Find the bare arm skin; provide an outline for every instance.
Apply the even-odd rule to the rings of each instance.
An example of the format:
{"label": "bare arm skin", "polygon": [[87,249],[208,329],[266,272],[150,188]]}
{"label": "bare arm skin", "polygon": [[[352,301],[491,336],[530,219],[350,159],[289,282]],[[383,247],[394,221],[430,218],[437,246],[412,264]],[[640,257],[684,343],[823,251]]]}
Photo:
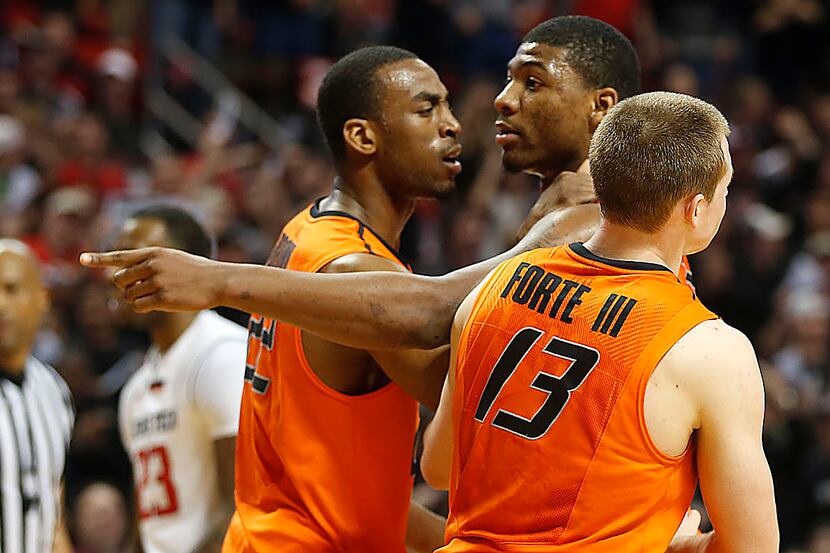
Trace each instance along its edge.
{"label": "bare arm skin", "polygon": [[668,553],[773,553],[778,551],[779,538],[771,475],[761,444],[764,397],[759,369],[753,348],[746,337],[720,320],[703,322],[681,339],[660,363],[677,369],[679,389],[686,388],[696,410],[697,444],[697,458],[701,490],[715,531],[705,535],[675,539]]}
{"label": "bare arm skin", "polygon": [[63,484],[61,484],[58,497],[60,502],[60,508],[58,514],[58,521],[56,525],[53,543],[53,553],[72,553],[73,549],[66,526],[66,515],[64,507],[64,493]]}
{"label": "bare arm skin", "polygon": [[517,246],[499,256],[439,277],[427,277],[401,273],[366,273],[358,275],[325,275],[288,271],[271,267],[215,262],[180,252],[161,248],[151,248],[101,254],[82,254],[81,261],[85,266],[118,268],[112,280],[125,292],[125,297],[140,313],[153,310],[176,311],[193,311],[222,305],[269,316],[336,342],[362,349],[435,348],[448,343],[450,328],[456,308],[469,291],[497,264],[521,252],[545,245],[557,245],[584,239],[592,233],[598,221],[599,208],[594,203],[566,208],[544,217]]}
{"label": "bare arm skin", "polygon": [[[445,374],[449,363],[449,348],[445,346],[430,350],[414,349],[383,349],[367,350],[350,348],[327,340],[304,330],[302,336],[303,349],[310,366],[321,380],[334,389],[347,394],[360,394],[376,389],[386,382],[387,376],[412,397],[433,410],[437,407]],[[389,259],[366,253],[358,253],[344,256],[329,263],[321,272],[332,274],[352,273],[372,271],[406,272],[405,268]],[[385,301],[394,303],[397,299],[390,295]]]}
{"label": "bare arm skin", "polygon": [[229,524],[234,511],[234,479],[235,449],[236,437],[231,437],[214,440],[214,448],[218,477],[218,483],[221,496],[221,517],[217,517],[217,521],[212,532],[194,549],[193,553],[219,553]]}
{"label": "bare arm skin", "polygon": [[444,535],[446,520],[414,501],[410,502],[406,539],[407,553],[431,553],[440,547],[444,545]]}
{"label": "bare arm skin", "polygon": [[454,452],[454,443],[452,429],[452,421],[453,399],[458,347],[463,330],[472,311],[473,306],[481,288],[480,285],[467,295],[455,314],[451,335],[450,354],[450,362],[439,405],[434,418],[427,427],[424,436],[424,449],[421,461],[421,470],[425,480],[434,489],[445,490],[449,488],[452,463]]}

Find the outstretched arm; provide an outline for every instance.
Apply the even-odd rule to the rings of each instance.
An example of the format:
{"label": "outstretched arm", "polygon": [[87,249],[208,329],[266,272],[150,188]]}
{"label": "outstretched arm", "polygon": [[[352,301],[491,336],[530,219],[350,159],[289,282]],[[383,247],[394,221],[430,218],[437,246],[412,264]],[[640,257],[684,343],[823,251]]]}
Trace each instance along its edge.
{"label": "outstretched arm", "polygon": [[585,238],[592,232],[598,220],[598,206],[592,204],[571,207],[552,213],[541,220],[516,247],[499,256],[439,277],[426,277],[409,274],[380,272],[374,273],[327,275],[288,271],[271,267],[216,262],[181,252],[159,248],[151,248],[102,254],[82,254],[80,263],[92,267],[113,267],[118,269],[113,278],[137,311],[193,311],[223,305],[248,312],[256,312],[304,329],[332,341],[361,349],[434,348],[448,343],[450,328],[455,310],[466,295],[488,272],[501,262],[521,252],[545,245],[557,245]]}

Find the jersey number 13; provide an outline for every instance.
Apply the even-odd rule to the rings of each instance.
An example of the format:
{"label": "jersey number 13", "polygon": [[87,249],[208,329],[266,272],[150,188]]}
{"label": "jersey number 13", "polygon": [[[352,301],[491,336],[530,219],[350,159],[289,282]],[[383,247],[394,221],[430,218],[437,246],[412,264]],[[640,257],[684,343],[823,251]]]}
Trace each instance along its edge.
{"label": "jersey number 13", "polygon": [[[492,425],[530,440],[536,440],[544,436],[561,413],[570,398],[571,392],[579,387],[598,363],[601,354],[595,349],[554,336],[543,349],[542,353],[570,361],[570,365],[560,378],[540,370],[530,385],[534,389],[548,393],[548,397],[532,418],[528,419],[501,408],[492,420]],[[483,391],[475,413],[475,419],[481,422],[485,420],[493,404],[507,382],[518,366],[543,335],[544,331],[528,326],[518,331],[509,342],[493,368]]]}

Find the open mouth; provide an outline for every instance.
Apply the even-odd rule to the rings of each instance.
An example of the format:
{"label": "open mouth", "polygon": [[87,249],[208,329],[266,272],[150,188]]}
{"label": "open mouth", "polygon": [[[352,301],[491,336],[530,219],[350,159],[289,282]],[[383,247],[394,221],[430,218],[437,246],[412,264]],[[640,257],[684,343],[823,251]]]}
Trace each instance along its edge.
{"label": "open mouth", "polygon": [[459,160],[461,154],[461,150],[460,146],[454,148],[447,153],[442,159],[443,163],[455,174],[461,173],[462,166]]}

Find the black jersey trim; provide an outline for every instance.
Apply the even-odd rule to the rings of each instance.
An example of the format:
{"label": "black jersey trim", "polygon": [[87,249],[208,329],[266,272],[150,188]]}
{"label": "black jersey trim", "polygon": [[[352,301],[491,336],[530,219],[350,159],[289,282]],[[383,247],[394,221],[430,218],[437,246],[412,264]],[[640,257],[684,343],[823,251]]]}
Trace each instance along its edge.
{"label": "black jersey trim", "polygon": [[[310,212],[311,217],[315,218],[327,216],[331,216],[347,218],[355,221],[360,224],[359,231],[359,237],[366,243],[363,237],[363,229],[367,230],[387,248],[394,256],[398,261],[406,267],[410,266],[403,258],[396,249],[386,242],[380,235],[358,218],[346,212],[334,210],[320,210],[319,205],[324,198],[320,198],[311,205]],[[366,245],[370,253],[375,253],[371,249],[367,243]]]}
{"label": "black jersey trim", "polygon": [[672,270],[665,266],[657,263],[627,260],[619,260],[611,259],[599,256],[591,252],[580,242],[569,243],[569,248],[577,255],[586,259],[607,265],[628,270],[643,271],[662,271],[674,274]]}

